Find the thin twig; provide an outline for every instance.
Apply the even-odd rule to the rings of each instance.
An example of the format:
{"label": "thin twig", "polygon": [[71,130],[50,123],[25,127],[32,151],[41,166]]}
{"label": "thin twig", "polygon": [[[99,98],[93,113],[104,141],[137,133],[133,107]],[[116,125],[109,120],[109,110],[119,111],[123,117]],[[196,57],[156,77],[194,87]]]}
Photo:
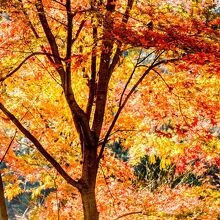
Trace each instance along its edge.
{"label": "thin twig", "polygon": [[67,27],[67,24],[66,24],[59,20],[47,14],[47,17],[50,18],[63,26]]}
{"label": "thin twig", "polygon": [[82,22],[80,24],[75,36],[72,40],[71,43],[72,46],[76,40],[77,40],[80,33],[86,21],[87,20],[82,20]]}
{"label": "thin twig", "polygon": [[186,117],[183,113],[180,100],[178,96],[178,102],[179,100],[178,105],[179,103],[179,109],[182,117],[187,126],[190,126],[186,119]]}
{"label": "thin twig", "polygon": [[66,5],[61,2],[56,0],[51,0],[59,4],[64,7],[66,7]]}
{"label": "thin twig", "polygon": [[121,95],[119,103],[119,108],[121,106],[124,94],[133,76],[135,72],[137,67],[138,67],[139,60],[142,53],[142,48],[139,53],[139,55],[135,65],[129,78],[125,86]]}
{"label": "thin twig", "polygon": [[16,68],[5,76],[1,78],[0,77],[0,82],[2,82],[6,79],[11,76],[20,69],[27,60],[34,56],[39,55],[44,55],[48,56],[52,57],[50,56],[54,57],[53,54],[42,52],[33,52],[33,53],[27,56]]}
{"label": "thin twig", "polygon": [[11,146],[12,145],[17,133],[17,130],[16,130],[9,144],[9,145],[6,150],[0,162],[0,165],[2,163],[8,152]]}
{"label": "thin twig", "polygon": [[37,57],[36,57],[38,61],[42,64],[44,68],[51,77],[58,85],[62,86],[61,83],[57,80],[59,79],[55,79],[57,78],[48,70],[43,62]]}
{"label": "thin twig", "polygon": [[113,200],[113,208],[116,215],[117,213],[117,212],[115,208],[115,198],[112,193],[108,185],[104,171],[102,166],[100,162],[100,167],[105,181],[106,185],[107,188]]}
{"label": "thin twig", "polygon": [[118,219],[131,215],[139,214],[146,215],[148,214],[146,214],[142,211],[135,211],[127,213],[121,215],[114,219],[114,220],[118,220]]}

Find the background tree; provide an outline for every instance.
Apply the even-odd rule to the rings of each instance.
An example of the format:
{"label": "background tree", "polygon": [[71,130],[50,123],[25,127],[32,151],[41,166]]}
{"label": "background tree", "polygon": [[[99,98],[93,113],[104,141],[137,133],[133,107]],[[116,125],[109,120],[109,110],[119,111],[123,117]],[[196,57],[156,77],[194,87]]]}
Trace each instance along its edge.
{"label": "background tree", "polygon": [[[155,152],[161,157],[161,170],[172,161],[179,160],[179,172],[185,169],[188,160],[195,155],[202,159],[209,155],[209,162],[216,162],[218,157],[212,150],[216,147],[217,137],[210,132],[210,127],[218,124],[219,104],[218,83],[219,63],[219,31],[212,27],[218,18],[205,22],[200,12],[192,12],[193,5],[172,5],[165,1],[161,4],[157,2],[135,1],[76,1],[16,0],[9,3],[5,2],[1,7],[8,14],[10,19],[1,18],[1,65],[1,95],[0,100],[2,136],[2,151],[6,151],[6,142],[13,137],[12,133],[17,127],[16,141],[5,160],[12,170],[17,170],[17,176],[23,175],[30,181],[38,181],[42,184],[32,196],[40,196],[43,188],[58,188],[64,181],[74,188],[64,188],[61,194],[75,197],[78,190],[82,199],[84,219],[99,219],[95,194],[97,176],[101,161],[107,167],[104,151],[107,143],[121,136],[126,140],[124,147],[146,145],[143,150],[151,155],[151,161]],[[18,180],[14,185],[10,175],[6,175],[5,180],[8,184],[6,191],[8,197],[18,195],[21,191]],[[171,121],[170,130],[162,131],[158,128]],[[57,211],[66,202],[62,198],[62,204],[57,201]],[[189,153],[186,158],[182,156],[184,151]],[[202,144],[209,141],[208,149]],[[39,173],[36,177],[31,173]]]}

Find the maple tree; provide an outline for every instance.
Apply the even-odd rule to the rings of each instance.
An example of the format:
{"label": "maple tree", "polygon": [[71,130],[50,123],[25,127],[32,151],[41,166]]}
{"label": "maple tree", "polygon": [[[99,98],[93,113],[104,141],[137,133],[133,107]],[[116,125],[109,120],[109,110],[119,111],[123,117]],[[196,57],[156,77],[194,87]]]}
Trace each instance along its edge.
{"label": "maple tree", "polygon": [[[190,1],[175,3],[167,1],[159,2],[129,0],[125,1],[109,0],[105,1],[37,0],[14,0],[9,3],[1,0],[2,19],[0,23],[1,32],[0,37],[1,56],[0,69],[1,93],[0,99],[1,119],[1,154],[7,164],[15,173],[4,176],[7,197],[11,199],[22,192],[20,185],[23,181],[15,176],[24,176],[28,182],[38,181],[42,184],[33,192],[33,198],[41,195],[42,188],[55,188],[58,193],[50,194],[45,203],[55,203],[59,197],[58,212],[64,205],[63,220],[81,216],[80,201],[76,195],[79,191],[83,206],[84,219],[98,219],[99,215],[104,216],[107,208],[103,186],[106,182],[100,177],[102,173],[99,168],[111,178],[121,180],[109,186],[115,191],[119,188],[119,194],[130,194],[133,175],[128,165],[117,161],[105,147],[119,138],[124,147],[130,149],[131,164],[135,164],[139,158],[147,154],[151,163],[155,163],[155,156],[161,157],[160,168],[164,169],[172,163],[176,164],[176,172],[180,173],[191,167],[190,160],[196,163],[196,171],[201,172],[205,163],[219,164],[219,154],[215,149],[219,150],[219,140],[214,131],[219,125],[219,76],[220,71],[219,32],[219,18],[213,12],[216,6],[207,1]],[[145,201],[144,206],[155,211],[149,201]],[[53,209],[47,209],[47,216],[54,217]],[[41,207],[34,214],[43,213],[43,207]],[[121,177],[123,172],[128,174],[126,178]],[[169,190],[166,197],[174,195]],[[124,200],[117,203],[119,209]],[[146,197],[152,195],[146,192]],[[131,193],[134,200],[136,195]],[[161,199],[157,196],[158,204]],[[138,200],[136,206],[140,205]]]}

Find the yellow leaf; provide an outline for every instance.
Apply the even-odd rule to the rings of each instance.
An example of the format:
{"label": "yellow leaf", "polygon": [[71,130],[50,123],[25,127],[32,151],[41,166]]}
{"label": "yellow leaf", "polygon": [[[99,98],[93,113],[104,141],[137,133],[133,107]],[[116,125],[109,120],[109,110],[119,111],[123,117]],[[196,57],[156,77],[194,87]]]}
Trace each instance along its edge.
{"label": "yellow leaf", "polygon": [[166,160],[163,158],[162,157],[160,164],[160,168],[161,170],[166,168]]}
{"label": "yellow leaf", "polygon": [[154,154],[151,154],[149,157],[149,159],[150,163],[155,164],[156,163],[156,159]]}

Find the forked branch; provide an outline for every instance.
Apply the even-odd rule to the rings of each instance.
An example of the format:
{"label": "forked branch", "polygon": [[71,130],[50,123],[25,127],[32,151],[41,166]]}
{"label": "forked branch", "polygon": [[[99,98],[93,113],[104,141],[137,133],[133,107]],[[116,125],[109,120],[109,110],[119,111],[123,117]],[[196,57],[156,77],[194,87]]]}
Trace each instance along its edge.
{"label": "forked branch", "polygon": [[180,59],[178,58],[176,58],[168,60],[162,60],[158,62],[156,62],[162,54],[165,51],[162,51],[155,59],[154,61],[147,69],[142,75],[139,79],[133,86],[129,93],[127,95],[122,103],[119,107],[117,112],[116,113],[112,122],[106,134],[103,142],[101,148],[99,155],[97,159],[99,161],[101,158],[103,154],[105,146],[108,140],[109,136],[111,133],[114,127],[121,112],[125,106],[127,102],[136,89],[140,84],[146,76],[152,69],[161,64],[170,62],[174,62]]}
{"label": "forked branch", "polygon": [[43,28],[45,34],[50,46],[52,53],[54,56],[54,60],[56,65],[56,69],[58,72],[60,76],[63,83],[65,82],[64,77],[65,77],[65,73],[63,65],[60,58],[58,46],[56,42],[56,40],[52,32],[47,20],[46,15],[43,4],[42,0],[37,0],[36,4],[35,4],[38,14],[40,22]]}

